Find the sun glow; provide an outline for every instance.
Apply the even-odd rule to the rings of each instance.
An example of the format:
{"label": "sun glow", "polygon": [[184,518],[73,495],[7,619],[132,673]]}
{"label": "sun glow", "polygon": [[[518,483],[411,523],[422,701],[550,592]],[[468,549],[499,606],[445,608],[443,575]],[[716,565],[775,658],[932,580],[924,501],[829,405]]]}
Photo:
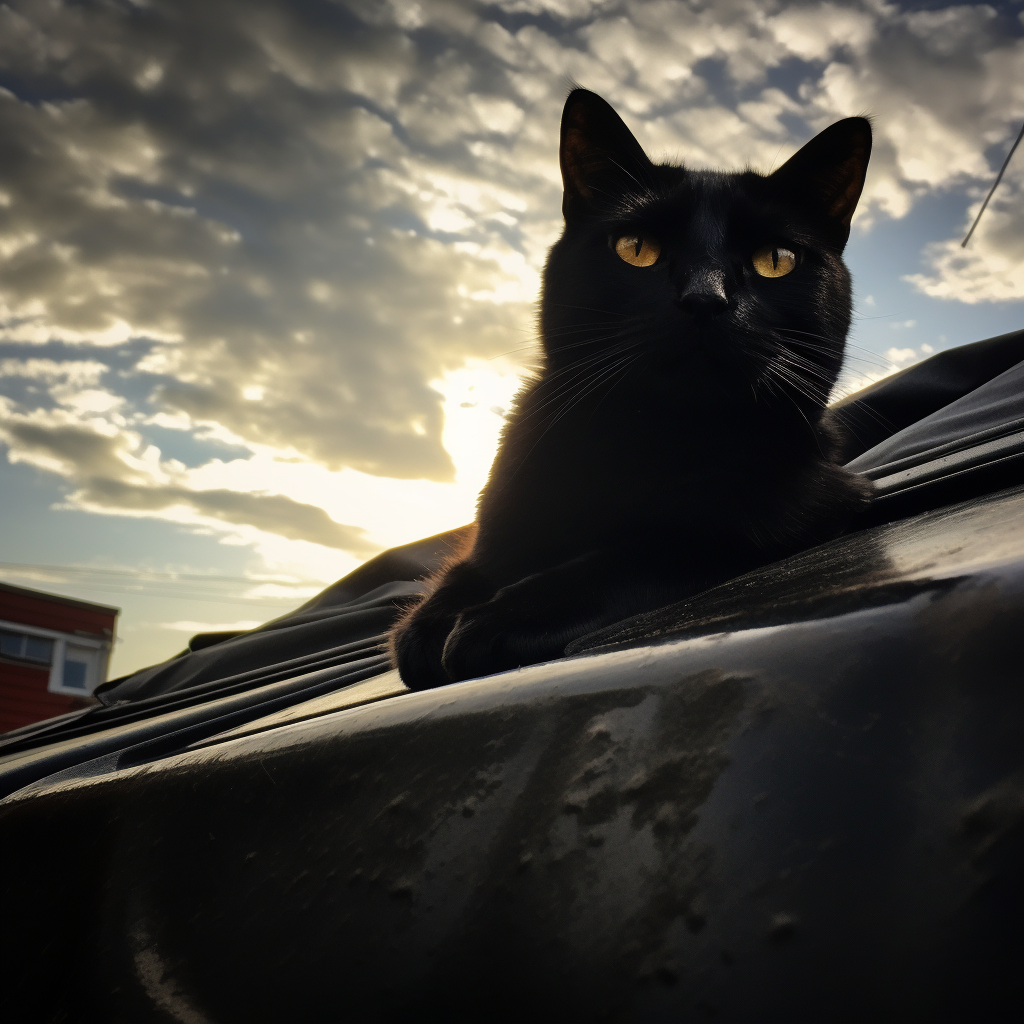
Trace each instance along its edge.
{"label": "sun glow", "polygon": [[[474,360],[430,384],[442,395],[445,420],[442,441],[456,468],[454,483],[381,477],[350,469],[334,472],[295,453],[271,448],[255,448],[252,457],[223,462],[217,459],[188,473],[188,486],[197,489],[220,487],[245,492],[283,493],[293,500],[321,507],[337,522],[364,528],[370,541],[384,549],[465,524],[474,518],[477,495],[486,481],[505,417],[525,371],[509,362]],[[238,526],[224,542],[251,544],[270,569],[313,581],[332,582],[356,567],[363,560],[353,554]]]}
{"label": "sun glow", "polygon": [[456,467],[456,487],[470,489],[475,497],[486,481],[499,441],[501,429],[512,402],[524,379],[522,368],[508,364],[500,365],[493,361],[472,361],[460,369],[450,372],[441,380],[433,381],[430,385],[444,396],[445,424],[442,441]]}

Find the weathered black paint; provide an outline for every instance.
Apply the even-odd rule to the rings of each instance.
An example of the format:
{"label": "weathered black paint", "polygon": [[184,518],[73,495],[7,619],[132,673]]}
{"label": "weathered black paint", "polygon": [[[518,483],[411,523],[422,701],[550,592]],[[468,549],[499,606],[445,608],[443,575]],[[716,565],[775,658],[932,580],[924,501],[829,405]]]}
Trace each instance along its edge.
{"label": "weathered black paint", "polygon": [[688,630],[678,615],[658,640],[630,637],[630,646],[385,701],[178,755],[101,778],[37,786],[3,806],[6,995],[19,1020],[275,1022],[292,1021],[947,1021],[1016,1019],[1020,997],[1024,781],[1020,644],[1024,631],[1024,489],[848,537],[773,568],[759,612],[744,616],[751,589],[737,586],[732,616],[723,605]]}

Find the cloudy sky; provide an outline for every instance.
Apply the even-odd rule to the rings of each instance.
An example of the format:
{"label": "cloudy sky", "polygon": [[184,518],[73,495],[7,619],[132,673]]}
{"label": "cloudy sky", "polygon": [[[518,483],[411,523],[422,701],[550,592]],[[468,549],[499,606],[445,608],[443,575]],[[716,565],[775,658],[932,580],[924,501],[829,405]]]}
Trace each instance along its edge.
{"label": "cloudy sky", "polygon": [[611,100],[653,156],[703,167],[776,166],[817,131],[845,115],[872,114],[877,142],[848,257],[855,278],[857,311],[845,381],[848,388],[942,349],[1024,326],[1024,153],[1018,153],[967,251],[958,245],[1024,118],[1023,5],[745,0],[423,0],[16,0],[0,7],[0,578],[123,607],[115,674],[178,651],[192,631],[258,622],[286,610],[383,548],[468,522],[518,376],[531,357],[538,271],[559,230],[558,114],[572,80]]}

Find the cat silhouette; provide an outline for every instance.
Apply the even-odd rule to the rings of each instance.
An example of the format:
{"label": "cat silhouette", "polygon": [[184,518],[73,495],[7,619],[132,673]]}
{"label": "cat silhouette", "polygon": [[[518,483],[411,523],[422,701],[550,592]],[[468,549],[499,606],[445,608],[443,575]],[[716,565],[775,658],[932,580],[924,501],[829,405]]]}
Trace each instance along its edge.
{"label": "cat silhouette", "polygon": [[842,258],[871,152],[871,128],[866,118],[847,118],[822,131],[774,173],[708,171],[652,162],[612,107],[596,94],[576,88],[564,104],[560,144],[565,229],[546,260],[540,305],[541,367],[515,398],[487,484],[480,495],[475,531],[428,583],[428,595],[405,611],[389,637],[393,660],[408,687],[427,688],[559,657],[571,640],[621,619],[681,599],[841,533],[870,500],[870,485],[837,465],[837,428],[826,413],[826,403],[840,369],[851,315],[851,278]]}

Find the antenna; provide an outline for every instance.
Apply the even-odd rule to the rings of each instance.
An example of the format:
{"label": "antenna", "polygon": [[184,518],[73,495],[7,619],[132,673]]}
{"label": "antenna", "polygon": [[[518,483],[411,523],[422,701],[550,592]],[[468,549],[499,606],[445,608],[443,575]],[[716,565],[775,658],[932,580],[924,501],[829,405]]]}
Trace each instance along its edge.
{"label": "antenna", "polygon": [[1000,182],[1012,156],[1024,136],[1024,124],[1009,152],[1004,160],[996,178],[983,203],[969,231],[961,244],[962,249],[966,247],[990,200]]}

